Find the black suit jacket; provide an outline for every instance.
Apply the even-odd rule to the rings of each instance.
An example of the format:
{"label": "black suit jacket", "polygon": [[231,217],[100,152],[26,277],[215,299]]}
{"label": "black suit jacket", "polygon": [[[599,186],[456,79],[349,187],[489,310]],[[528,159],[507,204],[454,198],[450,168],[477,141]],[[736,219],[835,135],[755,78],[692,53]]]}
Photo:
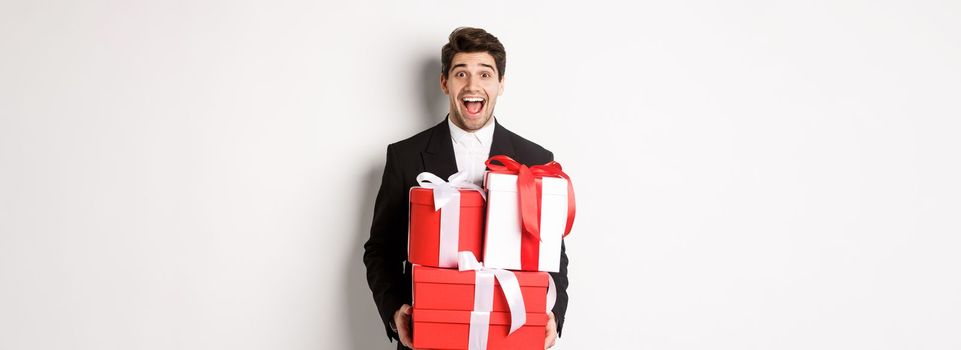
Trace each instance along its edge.
{"label": "black suit jacket", "polygon": [[[401,306],[412,302],[410,265],[407,261],[408,218],[408,190],[417,185],[416,176],[422,172],[427,171],[445,179],[458,171],[448,123],[446,119],[439,124],[402,141],[391,144],[387,147],[387,158],[381,185],[375,203],[370,237],[365,244],[364,262],[367,269],[367,279],[389,338],[396,339],[398,334],[389,327],[393,315]],[[553,154],[542,147],[517,135],[503,127],[496,121],[489,155],[507,155],[521,163],[528,165],[542,164],[553,160]],[[556,319],[559,335],[562,329],[568,301],[567,289],[568,285],[567,270],[568,260],[563,243],[562,248],[559,273],[551,273],[557,288],[557,301],[553,310]]]}

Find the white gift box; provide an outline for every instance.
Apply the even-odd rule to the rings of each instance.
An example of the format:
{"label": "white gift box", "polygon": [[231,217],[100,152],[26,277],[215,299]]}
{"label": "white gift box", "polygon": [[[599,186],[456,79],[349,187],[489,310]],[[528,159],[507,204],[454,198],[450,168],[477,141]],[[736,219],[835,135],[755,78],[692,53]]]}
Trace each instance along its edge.
{"label": "white gift box", "polygon": [[[544,177],[537,180],[541,182],[540,205],[540,240],[536,251],[540,253],[535,257],[524,257],[526,263],[522,263],[522,223],[518,196],[517,175],[489,172],[485,176],[485,187],[488,191],[488,200],[484,255],[483,263],[487,267],[513,270],[558,272],[560,263],[561,248],[568,217],[568,183],[566,179],[554,177]],[[536,258],[536,264],[531,263],[531,258]]]}

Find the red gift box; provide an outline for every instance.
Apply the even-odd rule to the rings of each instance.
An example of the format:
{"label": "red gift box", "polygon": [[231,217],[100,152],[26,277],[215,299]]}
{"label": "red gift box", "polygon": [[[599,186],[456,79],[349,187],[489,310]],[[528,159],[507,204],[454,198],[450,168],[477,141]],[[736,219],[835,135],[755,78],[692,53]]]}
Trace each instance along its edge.
{"label": "red gift box", "polygon": [[[412,270],[413,290],[413,307],[419,309],[472,311],[474,306],[475,280],[476,271],[460,271],[452,269],[445,269],[414,265]],[[524,306],[528,313],[546,311],[549,273],[543,272],[514,272],[520,286],[524,301]],[[495,281],[492,311],[497,312],[509,312],[505,295],[499,283]]]}
{"label": "red gift box", "polygon": [[[471,311],[439,310],[424,310],[415,308],[412,315],[413,325],[413,346],[417,349],[468,349],[470,333]],[[510,313],[504,312],[490,312],[487,342],[487,349],[544,349],[545,328],[549,319],[547,313],[527,313],[527,322],[514,333],[508,335],[511,321]]]}
{"label": "red gift box", "polygon": [[485,200],[481,194],[474,190],[459,190],[460,196],[460,211],[457,238],[457,251],[443,251],[441,245],[441,212],[446,209],[435,210],[433,189],[418,187],[413,187],[409,192],[410,204],[409,243],[408,260],[413,264],[438,267],[456,268],[456,256],[459,251],[471,251],[478,259],[482,256],[483,238],[485,215]]}
{"label": "red gift box", "polygon": [[550,275],[545,272],[512,272],[520,289],[526,314],[526,322],[513,333],[508,334],[511,327],[511,315],[506,296],[498,279],[494,279],[491,297],[488,312],[474,312],[478,272],[473,270],[463,271],[414,265],[412,269],[413,291],[413,319],[414,347],[418,349],[467,349],[470,343],[472,318],[479,317],[487,322],[479,322],[477,326],[487,324],[487,349],[542,349],[545,333]]}

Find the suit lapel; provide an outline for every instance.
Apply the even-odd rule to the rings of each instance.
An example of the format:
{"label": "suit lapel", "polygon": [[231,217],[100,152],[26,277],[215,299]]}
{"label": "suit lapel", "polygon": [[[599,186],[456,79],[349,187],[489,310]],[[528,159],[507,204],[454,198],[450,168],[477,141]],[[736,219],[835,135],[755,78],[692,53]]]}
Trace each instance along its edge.
{"label": "suit lapel", "polygon": [[[458,171],[451,138],[449,126],[446,117],[444,121],[432,128],[431,136],[426,149],[421,153],[425,170],[445,179]],[[496,155],[506,155],[512,158],[517,159],[510,132],[495,120],[495,128],[492,138],[490,152],[488,157]]]}
{"label": "suit lapel", "polygon": [[516,156],[513,144],[511,140],[510,132],[495,120],[495,127],[492,139],[490,151],[488,158],[495,155],[506,155],[512,158],[516,159]]}
{"label": "suit lapel", "polygon": [[457,166],[447,120],[446,117],[444,121],[432,128],[431,136],[426,149],[421,153],[425,171],[430,172],[444,179],[457,172]]}

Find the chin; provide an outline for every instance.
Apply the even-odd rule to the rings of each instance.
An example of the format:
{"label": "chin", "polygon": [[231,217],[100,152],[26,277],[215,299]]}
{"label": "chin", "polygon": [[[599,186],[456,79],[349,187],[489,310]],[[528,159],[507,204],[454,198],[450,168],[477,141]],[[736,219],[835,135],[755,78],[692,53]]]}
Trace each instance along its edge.
{"label": "chin", "polygon": [[478,119],[466,119],[464,120],[467,127],[468,126],[473,132],[473,130],[477,130],[485,126],[489,118],[482,118]]}
{"label": "chin", "polygon": [[456,119],[461,124],[462,124],[466,131],[473,131],[479,129],[485,125],[489,118],[480,117],[475,119],[467,117],[463,114],[459,113]]}

